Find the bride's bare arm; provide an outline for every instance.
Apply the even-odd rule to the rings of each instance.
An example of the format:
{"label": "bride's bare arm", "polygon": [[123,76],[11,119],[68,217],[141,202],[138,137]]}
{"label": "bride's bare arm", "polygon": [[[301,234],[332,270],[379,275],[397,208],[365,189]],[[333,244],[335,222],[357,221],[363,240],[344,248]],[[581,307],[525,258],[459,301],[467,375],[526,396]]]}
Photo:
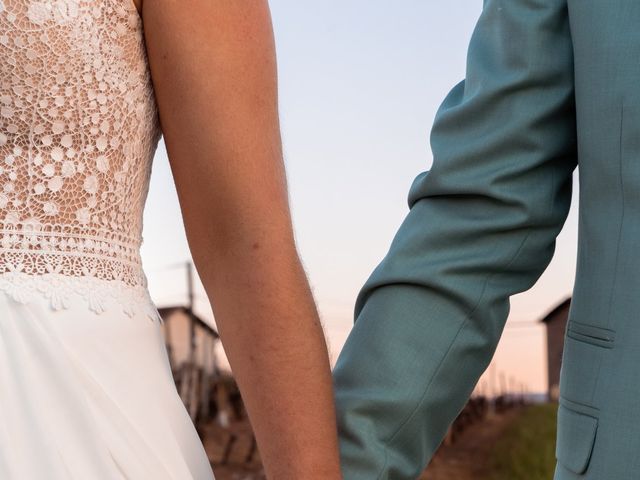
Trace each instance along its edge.
{"label": "bride's bare arm", "polygon": [[341,479],[331,374],[324,334],[294,241],[282,155],[278,114],[275,52],[269,8],[266,0],[148,0],[143,3],[142,12],[148,56],[167,150],[194,262],[213,307],[221,338],[245,402],[269,479]]}

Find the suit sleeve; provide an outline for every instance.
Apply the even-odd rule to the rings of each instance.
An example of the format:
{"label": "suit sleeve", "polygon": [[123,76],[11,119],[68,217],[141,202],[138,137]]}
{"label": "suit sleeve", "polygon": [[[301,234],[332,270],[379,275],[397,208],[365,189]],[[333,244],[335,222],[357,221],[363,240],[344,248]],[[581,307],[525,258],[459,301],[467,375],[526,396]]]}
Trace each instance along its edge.
{"label": "suit sleeve", "polygon": [[468,46],[465,79],[453,86],[438,108],[431,131],[432,167],[415,178],[408,195],[409,211],[392,242],[389,251],[365,283],[356,300],[354,325],[333,369],[343,474],[345,480],[415,479],[430,460],[449,427],[463,407],[494,354],[510,309],[509,296],[529,289],[547,268],[555,249],[556,238],[566,219],[571,201],[572,179],[577,159],[572,46],[566,0],[486,0]]}

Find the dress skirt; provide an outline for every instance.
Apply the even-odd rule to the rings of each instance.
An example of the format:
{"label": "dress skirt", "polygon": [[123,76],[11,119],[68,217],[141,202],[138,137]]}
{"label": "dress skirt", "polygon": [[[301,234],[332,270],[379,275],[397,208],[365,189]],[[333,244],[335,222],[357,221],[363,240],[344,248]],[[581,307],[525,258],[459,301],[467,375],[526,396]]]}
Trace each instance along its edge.
{"label": "dress skirt", "polygon": [[87,309],[87,299],[75,292],[68,295],[66,308],[53,309],[49,298],[37,295],[25,303],[16,300],[6,292],[0,290],[0,480],[213,480],[214,476],[202,443],[175,386],[159,321],[153,321],[142,311],[129,315],[124,313],[113,298],[101,314]]}

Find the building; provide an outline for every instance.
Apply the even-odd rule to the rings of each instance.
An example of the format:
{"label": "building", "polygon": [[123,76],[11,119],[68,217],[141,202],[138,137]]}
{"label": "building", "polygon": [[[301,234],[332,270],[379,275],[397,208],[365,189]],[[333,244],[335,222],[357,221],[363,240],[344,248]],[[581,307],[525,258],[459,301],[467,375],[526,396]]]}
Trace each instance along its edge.
{"label": "building", "polygon": [[195,314],[190,308],[183,306],[174,306],[170,307],[157,308],[163,320],[162,329],[165,340],[167,352],[178,391],[194,423],[198,419],[208,418],[211,413],[211,392],[216,381],[220,374],[215,354],[215,348],[219,338],[218,332],[211,326]]}
{"label": "building", "polygon": [[217,373],[217,364],[214,351],[219,335],[215,329],[185,306],[174,306],[170,307],[157,308],[163,320],[162,328],[170,361],[173,368],[178,369],[186,362],[191,362],[200,367],[211,374]]}
{"label": "building", "polygon": [[564,337],[571,300],[570,296],[554,308],[546,315],[540,321],[546,325],[547,339],[548,389],[548,400],[557,402],[559,394],[560,371],[564,341]]}

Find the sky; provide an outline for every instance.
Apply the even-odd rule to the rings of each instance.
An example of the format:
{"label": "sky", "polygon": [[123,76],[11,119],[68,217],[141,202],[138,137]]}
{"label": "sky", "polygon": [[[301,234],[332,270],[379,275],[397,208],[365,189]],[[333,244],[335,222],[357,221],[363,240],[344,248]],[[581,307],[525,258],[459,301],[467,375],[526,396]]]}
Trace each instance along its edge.
{"label": "sky", "polygon": [[[428,138],[436,110],[450,89],[464,77],[468,42],[482,8],[482,0],[453,0],[446,2],[364,0],[308,2],[296,0],[270,0],[278,60],[279,106],[288,185],[297,244],[327,336],[332,366],[352,326],[354,302],[359,289],[387,251],[394,234],[408,211],[407,194],[414,177],[431,166],[432,158]],[[530,391],[546,390],[546,336],[538,320],[571,293],[575,274],[578,190],[576,169],[572,207],[558,242],[553,260],[532,290],[511,297],[511,311],[493,362],[477,386],[487,393],[495,392],[502,385],[525,384]],[[144,218],[142,256],[151,294],[158,307],[186,303],[186,262],[191,260],[165,147],[161,139],[154,162]],[[204,288],[196,277],[196,312],[215,325]],[[221,347],[221,364],[228,366]]]}

